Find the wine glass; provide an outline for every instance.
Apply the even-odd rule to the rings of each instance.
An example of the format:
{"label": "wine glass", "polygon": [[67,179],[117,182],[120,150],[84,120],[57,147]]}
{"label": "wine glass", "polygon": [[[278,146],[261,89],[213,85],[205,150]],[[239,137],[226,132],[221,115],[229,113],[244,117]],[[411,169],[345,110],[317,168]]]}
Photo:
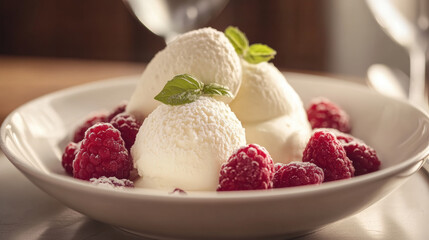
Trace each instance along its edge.
{"label": "wine glass", "polygon": [[213,17],[221,12],[228,2],[228,0],[124,0],[125,3],[143,25],[145,26],[156,35],[164,37],[165,41],[168,42],[179,34],[198,28],[204,25]]}
{"label": "wine glass", "polygon": [[429,31],[429,0],[366,0],[367,3],[376,20],[387,34],[395,41],[408,50],[410,58],[410,73],[409,96],[409,100],[416,105],[425,107],[427,109],[428,102],[425,92],[425,75],[427,58],[426,53],[428,49]]}

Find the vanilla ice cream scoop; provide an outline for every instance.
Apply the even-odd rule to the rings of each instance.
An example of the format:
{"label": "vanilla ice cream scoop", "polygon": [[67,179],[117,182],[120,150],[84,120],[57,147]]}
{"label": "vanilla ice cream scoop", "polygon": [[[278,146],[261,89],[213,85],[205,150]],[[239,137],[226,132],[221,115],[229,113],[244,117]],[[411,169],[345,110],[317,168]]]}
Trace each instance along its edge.
{"label": "vanilla ice cream scoop", "polygon": [[235,115],[226,104],[211,97],[201,97],[194,102],[182,105],[172,106],[163,104],[159,106],[146,118],[137,135],[135,143],[131,151],[135,166],[142,179],[136,183],[136,187],[170,190],[177,188],[187,191],[200,190],[216,190],[218,183],[220,167],[236,149],[246,144],[244,129]]}
{"label": "vanilla ice cream scoop", "polygon": [[247,143],[256,143],[266,148],[272,157],[274,162],[288,163],[292,161],[302,161],[302,154],[308,141],[311,136],[311,128],[305,116],[298,112],[297,115],[292,115],[290,116],[286,115],[265,121],[255,123],[243,124],[246,132],[246,137]]}
{"label": "vanilla ice cream scoop", "polygon": [[242,123],[246,133],[246,139],[248,144],[255,143],[265,147],[269,152],[275,162],[280,162],[287,163],[293,161],[301,161],[302,157],[302,152],[311,134],[311,128],[307,118],[303,104],[299,96],[286,80],[284,76],[273,64],[265,62],[256,64],[252,64],[242,61],[243,78],[241,87],[236,97],[230,104],[231,109]]}
{"label": "vanilla ice cream scoop", "polygon": [[[203,28],[201,29],[192,31],[179,36],[168,44],[165,49],[157,53],[147,66],[139,82],[135,91],[128,102],[127,111],[141,120],[154,110],[160,103],[153,99],[162,89],[167,82],[175,76],[181,74],[190,74],[204,83],[216,83],[228,88],[234,97],[236,95],[241,84],[242,71],[239,57],[234,48],[223,33],[212,28]],[[232,98],[221,99],[228,103]]]}
{"label": "vanilla ice cream scoop", "polygon": [[236,114],[240,121],[247,123],[264,121],[285,115],[291,114],[298,108],[302,108],[302,104],[300,98],[291,86],[287,82],[284,76],[272,63],[264,62],[257,64],[250,64],[243,60],[242,65],[243,76],[241,88],[235,98],[230,104],[231,110]]}

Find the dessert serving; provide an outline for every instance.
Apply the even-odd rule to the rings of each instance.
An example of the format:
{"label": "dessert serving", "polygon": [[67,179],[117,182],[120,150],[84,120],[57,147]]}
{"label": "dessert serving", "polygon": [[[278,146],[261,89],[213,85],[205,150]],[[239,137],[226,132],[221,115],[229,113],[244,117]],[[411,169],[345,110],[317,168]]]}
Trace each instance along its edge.
{"label": "dessert serving", "polygon": [[62,164],[66,172],[76,178],[114,187],[132,187],[163,190],[168,192],[215,191],[256,190],[299,186],[346,179],[376,171],[380,168],[380,162],[374,149],[350,134],[353,121],[342,108],[326,98],[316,98],[305,108],[299,96],[289,84],[282,73],[269,61],[277,52],[264,44],[249,44],[247,38],[238,28],[228,27],[224,33],[211,28],[205,28],[185,33],[172,41],[150,61],[129,100],[120,104],[109,112],[92,114],[75,131],[62,156]]}
{"label": "dessert serving", "polygon": [[[205,82],[189,73],[179,72],[163,83],[160,90],[153,93],[159,103],[152,112],[141,120],[127,110],[132,96],[141,81],[141,76],[129,76],[103,80],[58,91],[33,100],[13,111],[4,121],[0,130],[0,147],[12,164],[18,169],[36,186],[66,206],[95,220],[151,238],[162,239],[228,239],[235,238],[250,239],[285,238],[310,233],[331,223],[360,212],[391,193],[417,172],[429,155],[429,118],[426,113],[406,102],[381,95],[360,84],[316,75],[285,72],[287,82],[302,101],[296,111],[304,115],[305,124],[293,122],[300,118],[284,112],[263,120],[265,107],[260,107],[253,122],[242,115],[233,104],[245,87],[244,77],[235,96],[227,86],[214,82]],[[284,158],[276,158],[276,139],[282,140],[286,149],[300,146],[300,151],[291,152]],[[306,126],[304,143],[299,143],[300,132],[288,134],[295,126]],[[178,151],[192,153],[189,158],[160,158]],[[260,133],[253,142],[248,140],[252,125]],[[133,156],[136,147],[142,148],[145,141],[151,142],[146,148],[138,151],[140,163]],[[169,174],[174,170],[181,186],[174,184]],[[231,151],[219,163],[215,154]],[[373,146],[382,162],[379,166],[373,151],[367,145]],[[220,139],[230,143],[209,148]],[[200,168],[207,176],[192,174]],[[159,155],[159,162],[144,156]],[[65,168],[59,163],[62,156],[70,160],[64,161]],[[183,161],[184,166],[176,166],[173,161]],[[251,66],[256,67],[270,63],[262,62]],[[170,150],[163,145],[175,146]],[[259,189],[242,191],[237,189]],[[165,135],[167,128],[171,134]]]}

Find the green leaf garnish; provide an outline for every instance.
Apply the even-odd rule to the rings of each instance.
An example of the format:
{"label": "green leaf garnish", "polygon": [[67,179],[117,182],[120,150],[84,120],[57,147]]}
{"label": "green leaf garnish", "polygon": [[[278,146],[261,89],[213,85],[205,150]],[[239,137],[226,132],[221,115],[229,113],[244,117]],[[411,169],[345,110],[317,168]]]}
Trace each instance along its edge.
{"label": "green leaf garnish", "polygon": [[205,95],[209,95],[211,96],[216,95],[232,97],[231,93],[227,87],[220,85],[216,83],[211,83],[209,84],[204,86],[203,91],[203,92]]}
{"label": "green leaf garnish", "polygon": [[237,54],[242,55],[246,51],[249,46],[249,43],[247,38],[243,32],[242,32],[236,27],[235,27],[230,26],[226,28],[225,33],[226,36],[234,47],[237,53]]}
{"label": "green leaf garnish", "polygon": [[164,87],[159,94],[153,98],[165,104],[172,105],[180,105],[193,102],[199,98],[199,96],[204,95],[212,96],[215,95],[227,96],[231,97],[232,95],[227,87],[215,83],[211,83],[206,85],[195,78],[188,74],[176,75],[172,80],[168,81]]}
{"label": "green leaf garnish", "polygon": [[249,48],[246,55],[244,57],[245,60],[250,63],[256,64],[262,62],[271,60],[275,56],[276,52],[275,50],[266,45],[262,44],[252,44]]}
{"label": "green leaf garnish", "polygon": [[192,102],[194,101],[202,94],[203,84],[188,74],[176,75],[172,80],[168,81],[160,93],[153,98],[155,99],[169,105],[179,105]]}
{"label": "green leaf garnish", "polygon": [[230,26],[226,28],[225,33],[226,36],[234,47],[238,55],[248,62],[252,64],[257,64],[261,62],[269,61],[269,60],[273,59],[276,54],[275,50],[266,45],[257,43],[258,44],[253,44],[249,46],[248,40],[244,33],[242,32],[236,27]]}

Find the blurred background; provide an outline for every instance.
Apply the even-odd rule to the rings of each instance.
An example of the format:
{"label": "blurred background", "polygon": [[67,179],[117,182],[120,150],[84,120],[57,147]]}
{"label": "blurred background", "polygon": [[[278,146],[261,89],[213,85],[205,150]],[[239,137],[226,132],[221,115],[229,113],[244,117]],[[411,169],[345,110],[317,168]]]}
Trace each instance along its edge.
{"label": "blurred background", "polygon": [[[11,111],[24,103],[44,94],[82,83],[120,76],[141,74],[145,66],[157,52],[165,47],[165,37],[154,29],[164,28],[168,15],[163,4],[169,0],[24,0],[17,1],[0,0],[0,124]],[[322,0],[214,0],[204,1],[198,3],[204,5],[216,2],[226,2],[219,13],[212,16],[204,26],[210,26],[223,32],[228,25],[237,26],[246,34],[251,43],[264,43],[275,49],[277,53],[273,63],[282,70],[324,75],[365,83],[368,68],[375,63],[381,63],[403,72],[410,75],[410,59],[408,50],[390,38],[382,29],[373,16],[367,2],[380,3],[395,3],[399,11],[409,15],[415,25],[420,24],[415,17],[425,13],[424,29],[419,33],[427,41],[429,34],[429,7],[425,0]],[[130,10],[133,4],[147,5],[142,8],[146,16],[150,16],[152,31],[148,30]],[[404,30],[401,26],[401,18],[388,16],[392,30]],[[196,14],[195,9],[186,9],[186,17],[200,17],[204,14]],[[414,69],[417,75],[424,77],[424,59],[423,64]],[[415,88],[418,94],[425,86],[417,84]],[[171,24],[180,26],[180,19],[174,19]],[[170,1],[174,5],[192,0]],[[386,6],[377,6],[383,16]],[[411,34],[404,34],[409,41]],[[409,82],[406,76],[402,84]],[[384,84],[380,89],[387,89]]]}
{"label": "blurred background", "polygon": [[[327,72],[335,74],[364,77],[369,66],[374,63],[384,63],[407,72],[409,71],[409,59],[406,50],[395,43],[381,30],[364,1],[348,0],[308,0],[304,1],[290,0],[231,0],[219,15],[210,20],[207,25],[222,31],[229,25],[237,26],[246,33],[251,43],[265,43],[277,50],[278,54],[273,62],[277,67],[289,70]],[[0,55],[19,56],[86,59],[146,63],[161,49],[165,46],[164,40],[147,29],[132,15],[121,0],[37,0],[22,0],[18,1],[0,0]]]}

